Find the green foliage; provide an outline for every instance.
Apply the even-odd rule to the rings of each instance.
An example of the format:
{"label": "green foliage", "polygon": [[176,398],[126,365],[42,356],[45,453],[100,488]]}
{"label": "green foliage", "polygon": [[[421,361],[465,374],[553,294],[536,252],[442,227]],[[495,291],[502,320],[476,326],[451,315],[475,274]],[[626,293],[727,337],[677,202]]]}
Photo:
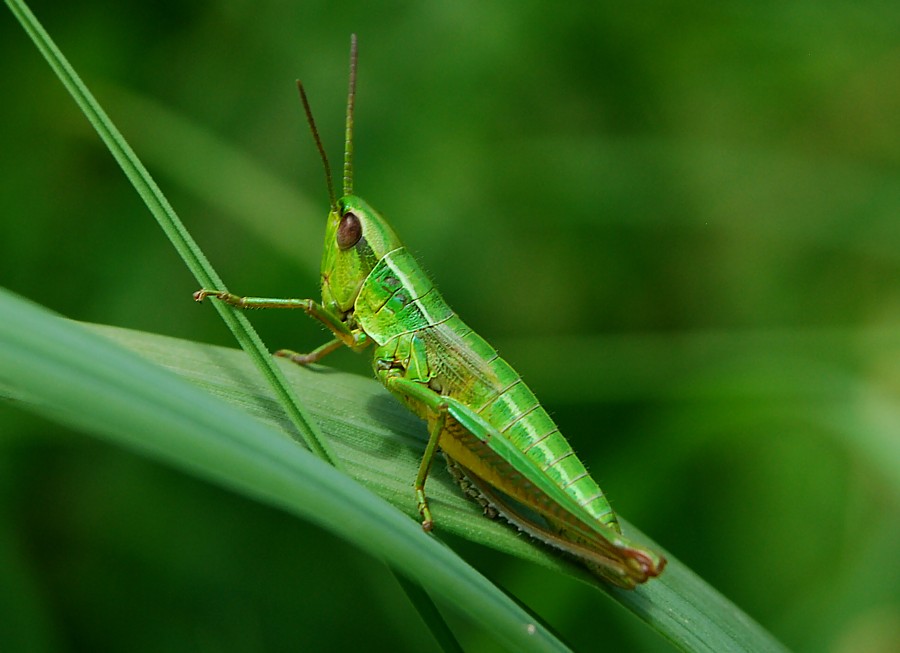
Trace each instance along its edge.
{"label": "green foliage", "polygon": [[[893,3],[712,4],[680,11],[663,3],[629,7],[466,3],[412,5],[247,3],[237,0],[210,6],[82,2],[34,8],[163,185],[232,290],[275,296],[314,295],[326,193],[292,84],[303,77],[332,157],[341,143],[347,36],[357,30],[361,48],[356,147],[356,189],[384,213],[428,268],[455,309],[525,375],[620,511],[796,650],[897,650],[900,573],[894,554],[900,535],[900,394],[898,129],[895,52],[900,13]],[[0,409],[0,601],[0,635],[30,650],[228,648],[427,648],[431,640],[380,565],[321,530],[6,407]],[[0,21],[0,58],[7,101],[0,104],[3,220],[0,230],[0,284],[72,318],[224,344],[232,342],[211,311],[189,301],[194,284],[86,123],[13,20]],[[665,644],[582,583],[454,541],[454,547],[551,624],[575,648],[656,649]],[[253,314],[269,347],[311,348],[323,334],[299,318]],[[416,438],[405,448],[385,439],[379,461],[414,455]],[[466,649],[490,649],[482,634],[455,622]],[[372,399],[360,420],[374,413],[397,425],[392,404]],[[364,363],[346,356],[337,363],[369,374]]]}

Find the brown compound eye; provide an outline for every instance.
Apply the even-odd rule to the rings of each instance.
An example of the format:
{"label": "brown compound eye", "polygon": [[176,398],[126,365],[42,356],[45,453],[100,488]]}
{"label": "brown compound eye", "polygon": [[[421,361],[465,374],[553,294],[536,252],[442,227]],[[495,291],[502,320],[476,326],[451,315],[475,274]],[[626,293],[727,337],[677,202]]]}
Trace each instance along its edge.
{"label": "brown compound eye", "polygon": [[362,235],[362,230],[359,218],[353,212],[348,212],[343,215],[337,229],[336,240],[338,247],[342,250],[346,250],[354,246],[360,239]]}

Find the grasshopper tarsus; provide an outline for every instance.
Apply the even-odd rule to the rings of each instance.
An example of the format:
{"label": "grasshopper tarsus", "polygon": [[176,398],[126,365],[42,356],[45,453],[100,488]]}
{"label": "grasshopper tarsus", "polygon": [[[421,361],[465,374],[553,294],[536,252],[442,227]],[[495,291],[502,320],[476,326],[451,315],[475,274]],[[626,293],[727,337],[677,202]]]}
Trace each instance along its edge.
{"label": "grasshopper tarsus", "polygon": [[305,366],[315,362],[318,358],[312,353],[303,354],[287,349],[281,349],[274,352],[274,356],[287,359],[296,364]]}
{"label": "grasshopper tarsus", "polygon": [[415,491],[418,506],[418,511],[422,519],[422,527],[425,532],[430,532],[433,530],[434,522],[424,491],[424,486],[420,486],[417,484]]}
{"label": "grasshopper tarsus", "polygon": [[243,298],[238,297],[226,291],[222,291],[214,289],[201,289],[193,292],[193,299],[197,302],[201,302],[208,297],[213,297],[220,300],[235,306],[243,307]]}

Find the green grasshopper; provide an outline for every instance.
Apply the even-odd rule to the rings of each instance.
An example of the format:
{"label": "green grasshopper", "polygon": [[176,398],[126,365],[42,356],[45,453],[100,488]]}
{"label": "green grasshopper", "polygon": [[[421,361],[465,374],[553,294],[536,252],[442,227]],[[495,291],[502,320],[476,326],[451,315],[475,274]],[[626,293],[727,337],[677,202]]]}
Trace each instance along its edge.
{"label": "green grasshopper", "polygon": [[346,120],[343,197],[335,197],[330,167],[302,83],[298,87],[307,119],[324,166],[330,200],[321,270],[322,300],[242,297],[223,291],[202,289],[193,294],[196,302],[211,296],[239,308],[297,308],[326,325],[335,338],[307,354],[281,349],[274,354],[302,365],[313,363],[344,345],[358,353],[373,345],[373,367],[378,380],[416,415],[427,421],[430,436],[413,487],[424,530],[431,531],[434,522],[424,488],[435,454],[440,447],[452,474],[467,495],[479,501],[489,517],[501,516],[532,536],[577,558],[599,577],[628,589],[662,573],[665,558],[626,539],[604,494],[519,374],[452,311],[420,266],[403,245],[387,221],[352,191],[352,135],[357,63],[356,35],[351,38],[350,75]]}

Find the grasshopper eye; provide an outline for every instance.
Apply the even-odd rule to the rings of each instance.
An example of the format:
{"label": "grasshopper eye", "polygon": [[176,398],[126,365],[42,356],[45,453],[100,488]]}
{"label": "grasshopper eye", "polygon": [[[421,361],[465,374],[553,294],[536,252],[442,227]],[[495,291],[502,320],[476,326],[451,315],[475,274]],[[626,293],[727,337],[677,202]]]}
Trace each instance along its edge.
{"label": "grasshopper eye", "polygon": [[347,212],[342,218],[337,229],[336,240],[338,247],[342,250],[346,250],[355,245],[360,239],[362,235],[362,231],[361,224],[358,217],[353,212]]}

